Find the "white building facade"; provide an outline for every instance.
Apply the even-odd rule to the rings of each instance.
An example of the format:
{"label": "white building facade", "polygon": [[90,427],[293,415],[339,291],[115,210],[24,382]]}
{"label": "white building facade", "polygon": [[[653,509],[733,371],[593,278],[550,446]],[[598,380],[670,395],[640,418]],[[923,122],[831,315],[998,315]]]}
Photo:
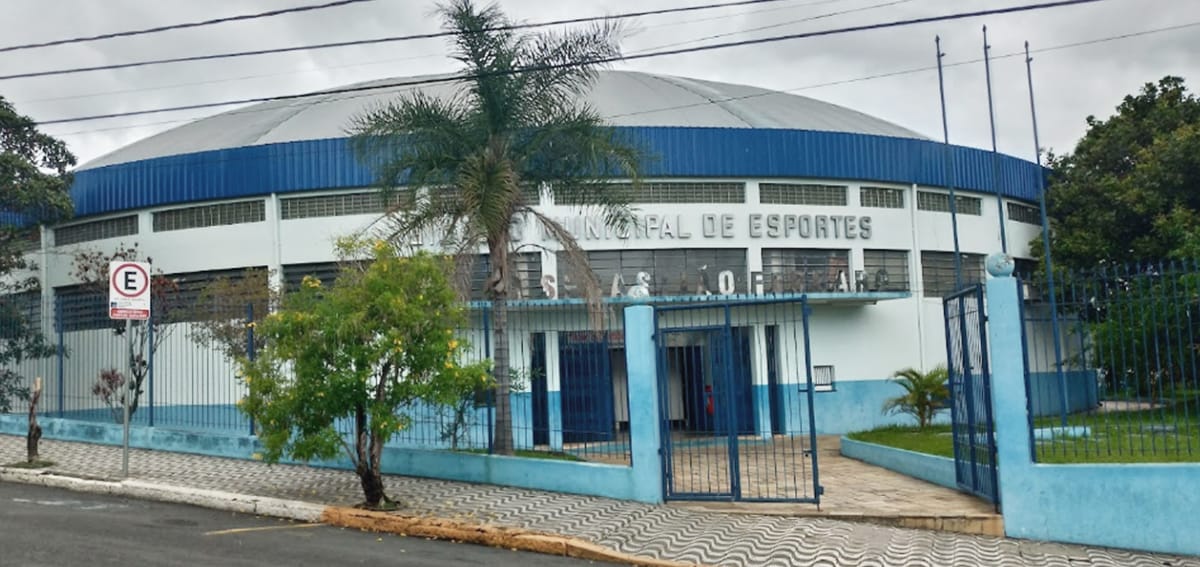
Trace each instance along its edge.
{"label": "white building facade", "polygon": [[[885,380],[902,368],[930,369],[946,360],[942,298],[955,291],[954,256],[956,236],[965,283],[983,281],[983,257],[1001,249],[1003,238],[1011,255],[1030,259],[1029,242],[1040,233],[1036,164],[971,148],[944,146],[893,124],[812,99],[749,87],[627,72],[603,72],[588,102],[655,156],[633,201],[640,222],[628,232],[613,231],[582,209],[541,194],[538,207],[567,226],[588,253],[593,271],[609,295],[645,294],[657,298],[807,294],[814,306],[811,323],[812,366],[817,367],[816,426],[820,433],[844,433],[898,420],[880,412],[883,401],[897,390]],[[370,170],[355,159],[345,139],[345,127],[361,109],[404,94],[401,86],[349,98],[332,95],[255,106],[197,121],[123,148],[80,169],[73,190],[78,218],[43,232],[39,266],[45,301],[73,292],[71,253],[83,249],[104,250],[135,242],[159,271],[195,285],[250,268],[270,269],[278,285],[294,285],[304,274],[332,275],[335,239],[367,229],[384,211]],[[534,226],[518,223],[517,237],[534,245],[519,249],[518,270],[522,300],[565,303],[580,296],[578,288],[548,240]],[[518,404],[532,423],[564,423],[562,346],[569,329],[514,329],[514,342],[526,345],[532,332],[541,333],[539,347],[519,351],[517,365],[545,367],[544,400]],[[767,357],[762,330],[750,325],[752,359]],[[624,416],[620,401],[602,406],[618,427]],[[434,95],[451,95],[453,84],[420,87]],[[786,356],[798,346],[777,344],[771,356]],[[625,370],[614,361],[609,379],[618,384]],[[950,188],[956,193],[956,233],[950,212]],[[679,418],[688,412],[681,392]],[[181,340],[170,348],[196,348]]]}

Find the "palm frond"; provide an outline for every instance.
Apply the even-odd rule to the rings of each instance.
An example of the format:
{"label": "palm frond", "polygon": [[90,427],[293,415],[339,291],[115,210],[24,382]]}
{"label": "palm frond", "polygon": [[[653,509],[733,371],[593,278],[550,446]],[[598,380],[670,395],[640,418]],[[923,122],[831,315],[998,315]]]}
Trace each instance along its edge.
{"label": "palm frond", "polygon": [[524,69],[537,69],[522,74],[526,84],[523,110],[528,122],[535,123],[548,112],[555,112],[559,109],[572,107],[587,90],[596,79],[598,69],[608,64],[602,62],[621,56],[620,42],[625,37],[625,27],[617,20],[605,20],[590,26],[563,31],[543,33],[524,43],[525,49],[517,59]]}

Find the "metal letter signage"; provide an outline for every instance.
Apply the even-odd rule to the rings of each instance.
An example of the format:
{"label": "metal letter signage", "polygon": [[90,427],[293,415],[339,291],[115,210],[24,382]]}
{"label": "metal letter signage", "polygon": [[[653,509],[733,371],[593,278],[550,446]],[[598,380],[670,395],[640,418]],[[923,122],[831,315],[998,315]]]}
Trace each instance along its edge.
{"label": "metal letter signage", "polygon": [[[695,237],[705,239],[733,239],[744,233],[754,240],[872,240],[872,216],[754,213],[743,215],[706,213],[691,217],[680,214],[636,214],[630,226],[620,227],[608,226],[603,217],[583,215],[560,217],[554,219],[579,241],[638,240],[687,240]],[[552,235],[543,227],[542,240],[552,239]]]}
{"label": "metal letter signage", "polygon": [[116,320],[146,320],[150,318],[151,302],[149,265],[145,263],[120,261],[110,262],[109,277],[110,281],[109,298],[109,318]]}

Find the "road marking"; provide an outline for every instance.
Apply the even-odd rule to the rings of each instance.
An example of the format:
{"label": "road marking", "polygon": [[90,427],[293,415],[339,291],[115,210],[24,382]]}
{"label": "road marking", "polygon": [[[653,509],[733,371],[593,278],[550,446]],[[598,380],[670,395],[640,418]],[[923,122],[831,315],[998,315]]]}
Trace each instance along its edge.
{"label": "road marking", "polygon": [[326,525],[321,523],[315,523],[311,524],[297,524],[277,526],[268,526],[230,529],[206,532],[204,536],[221,535],[226,535],[262,531],[269,531],[291,529],[298,529],[320,527]]}
{"label": "road marking", "polygon": [[71,507],[83,511],[92,511],[112,509],[123,509],[129,506],[118,504],[96,503],[90,503],[78,500],[37,500],[22,498],[13,498],[11,502],[25,504],[32,504],[50,507]]}

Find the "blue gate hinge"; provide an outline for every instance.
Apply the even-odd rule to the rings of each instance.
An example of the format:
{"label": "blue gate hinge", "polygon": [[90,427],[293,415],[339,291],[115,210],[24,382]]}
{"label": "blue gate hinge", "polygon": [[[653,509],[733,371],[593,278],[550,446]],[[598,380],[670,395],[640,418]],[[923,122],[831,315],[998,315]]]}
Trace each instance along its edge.
{"label": "blue gate hinge", "polygon": [[824,487],[822,485],[818,485],[816,488],[816,492],[817,496],[824,495],[825,491]]}

